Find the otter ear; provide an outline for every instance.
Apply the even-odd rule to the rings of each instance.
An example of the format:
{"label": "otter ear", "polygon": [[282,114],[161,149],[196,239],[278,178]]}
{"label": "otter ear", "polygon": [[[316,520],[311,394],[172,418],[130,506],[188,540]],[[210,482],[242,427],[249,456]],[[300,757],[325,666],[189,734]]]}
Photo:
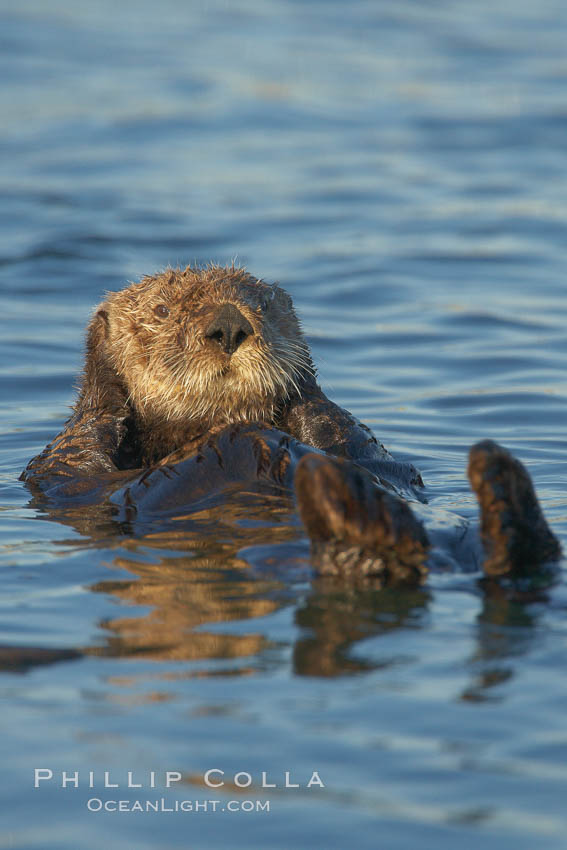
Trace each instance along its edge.
{"label": "otter ear", "polygon": [[93,365],[104,356],[106,349],[106,345],[109,335],[109,320],[107,311],[102,309],[98,309],[88,324],[86,338],[86,369]]}
{"label": "otter ear", "polygon": [[89,329],[89,333],[91,328],[95,323],[99,326],[104,325],[104,334],[106,338],[108,336],[109,324],[108,312],[105,309],[101,308],[96,311],[96,312],[90,324]]}
{"label": "otter ear", "polygon": [[98,409],[105,409],[119,414],[126,403],[127,394],[124,386],[112,364],[109,348],[109,335],[110,323],[108,313],[105,309],[101,308],[95,314],[88,325],[86,339],[85,363],[81,396],[83,403],[88,407]]}
{"label": "otter ear", "polygon": [[272,298],[275,298],[283,307],[293,311],[293,301],[291,297],[287,291],[283,289],[277,284],[272,284]]}

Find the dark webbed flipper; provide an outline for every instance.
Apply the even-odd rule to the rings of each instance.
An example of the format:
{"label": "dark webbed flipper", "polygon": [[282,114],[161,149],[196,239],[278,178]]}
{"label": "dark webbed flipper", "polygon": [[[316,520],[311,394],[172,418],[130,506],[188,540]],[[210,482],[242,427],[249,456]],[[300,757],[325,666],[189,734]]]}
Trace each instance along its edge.
{"label": "dark webbed flipper", "polygon": [[308,453],[299,462],[295,476],[295,489],[301,517],[311,540],[314,566],[320,574],[351,576],[378,576],[385,582],[392,581],[419,583],[426,575],[425,561],[429,544],[427,536],[421,523],[413,514],[408,504],[394,494],[380,487],[373,476],[364,469],[346,461]]}
{"label": "dark webbed flipper", "polygon": [[524,466],[505,449],[492,441],[486,440],[476,444],[470,449],[468,471],[471,486],[478,498],[481,515],[481,535],[486,557],[483,565],[485,573],[490,576],[501,575],[525,576],[531,574],[544,563],[558,560],[561,556],[560,544],[549,528],[540,506],[530,477]]}

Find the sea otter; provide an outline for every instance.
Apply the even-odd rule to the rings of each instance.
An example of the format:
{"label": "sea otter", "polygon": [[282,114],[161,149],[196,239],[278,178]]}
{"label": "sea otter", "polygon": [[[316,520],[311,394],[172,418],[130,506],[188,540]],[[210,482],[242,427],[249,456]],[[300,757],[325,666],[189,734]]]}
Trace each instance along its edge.
{"label": "sea otter", "polygon": [[[409,504],[424,501],[422,477],[411,464],[396,462],[365,425],[327,398],[318,384],[313,360],[289,295],[280,286],[268,284],[240,268],[212,266],[205,268],[170,269],[112,294],[96,309],[87,329],[85,365],[74,410],[63,431],[28,465],[21,478],[45,492],[71,499],[95,481],[103,482],[123,512],[170,509],[229,483],[261,477],[285,488],[294,488],[299,512],[311,540],[313,565],[319,572],[347,576],[379,576],[384,580],[421,581],[426,573],[430,542],[425,528]],[[522,574],[561,555],[561,548],[546,522],[525,468],[504,449],[489,440],[471,449],[468,474],[480,503],[486,574]]]}

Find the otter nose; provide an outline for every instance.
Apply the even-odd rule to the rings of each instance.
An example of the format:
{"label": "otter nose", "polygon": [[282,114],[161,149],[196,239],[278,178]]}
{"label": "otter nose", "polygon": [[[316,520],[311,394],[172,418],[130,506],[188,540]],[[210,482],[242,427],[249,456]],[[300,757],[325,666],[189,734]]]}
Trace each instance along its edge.
{"label": "otter nose", "polygon": [[247,337],[253,335],[253,329],[250,323],[234,305],[230,304],[224,304],[220,309],[206,330],[205,335],[207,338],[216,341],[221,347],[225,353],[231,355]]}

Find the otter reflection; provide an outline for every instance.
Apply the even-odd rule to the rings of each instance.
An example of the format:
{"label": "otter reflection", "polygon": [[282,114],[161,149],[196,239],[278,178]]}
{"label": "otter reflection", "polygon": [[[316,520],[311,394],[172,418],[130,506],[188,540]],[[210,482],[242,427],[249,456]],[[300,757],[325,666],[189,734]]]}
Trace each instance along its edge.
{"label": "otter reflection", "polygon": [[[87,653],[161,660],[257,659],[257,665],[266,666],[261,657],[275,645],[253,624],[243,634],[242,623],[272,614],[284,607],[297,604],[297,596],[287,581],[255,575],[233,546],[203,542],[196,555],[165,556],[157,563],[146,563],[135,557],[117,556],[113,565],[136,575],[133,581],[103,581],[90,588],[95,592],[110,593],[125,603],[153,607],[149,613],[138,616],[120,616],[102,624],[108,636],[103,647],[88,649]],[[310,591],[297,608],[294,619],[302,631],[293,648],[293,670],[296,675],[329,677],[372,670],[384,664],[352,658],[351,652],[358,641],[416,623],[429,601],[430,593],[422,589],[385,589],[374,586],[349,587],[324,579],[313,583]],[[281,553],[278,562],[288,557],[297,561],[297,548],[286,544],[297,536],[295,528],[270,529],[271,544]],[[166,539],[140,540],[146,555],[154,544],[162,553]],[[239,629],[207,630],[208,624],[239,622]],[[265,528],[248,538],[248,545],[257,536],[259,546],[266,534]],[[179,534],[177,546],[185,549],[189,543],[187,535]],[[168,547],[174,542],[168,537]]]}
{"label": "otter reflection", "polygon": [[533,581],[525,588],[505,587],[492,579],[483,579],[479,583],[482,588],[482,607],[477,617],[476,640],[476,649],[470,661],[472,680],[461,695],[461,700],[471,702],[485,702],[498,699],[496,688],[514,676],[513,659],[527,654],[533,644],[540,615],[535,612],[534,605],[549,602],[548,588],[544,583]]}
{"label": "otter reflection", "polygon": [[[312,577],[309,546],[289,491],[257,482],[219,495],[182,516],[149,520],[143,533],[134,536],[132,525],[110,503],[56,508],[37,493],[34,503],[43,516],[73,528],[83,536],[88,547],[109,549],[114,555],[107,567],[132,574],[130,579],[108,577],[89,588],[96,593],[108,594],[120,601],[120,614],[100,623],[104,637],[100,644],[69,650],[40,650],[5,647],[0,656],[0,670],[24,672],[37,664],[48,664],[88,655],[159,661],[211,662],[167,676],[248,675],[265,668],[277,647],[257,621],[291,605],[295,608],[294,622],[301,630],[293,646],[292,666],[295,676],[325,677],[362,674],[400,662],[398,658],[371,658],[355,650],[359,642],[400,629],[420,630],[433,594],[427,587],[384,587],[374,576],[348,583],[334,577]],[[546,590],[535,582],[523,590],[486,579],[479,582],[471,577],[471,594],[478,585],[483,599],[476,636],[477,647],[467,664],[471,678],[460,699],[474,702],[489,699],[494,687],[514,674],[514,659],[528,651],[533,639],[534,617],[530,603],[545,600]],[[143,612],[130,606],[143,606]]]}
{"label": "otter reflection", "polygon": [[252,628],[246,634],[208,631],[206,625],[251,620],[271,614],[287,602],[277,598],[278,583],[256,580],[250,576],[246,563],[239,559],[235,551],[222,545],[203,548],[193,556],[182,555],[164,558],[156,563],[145,563],[134,556],[116,558],[114,566],[132,572],[135,576],[132,581],[102,581],[91,588],[94,592],[110,593],[128,605],[151,606],[151,611],[141,616],[121,616],[101,623],[108,635],[102,648],[86,650],[92,654],[101,654],[116,657],[134,656],[154,660],[180,660],[235,659],[256,656],[269,647],[269,642],[259,630]]}
{"label": "otter reflection", "polygon": [[316,580],[313,584],[313,589],[296,614],[296,623],[308,632],[295,643],[293,658],[294,672],[299,675],[331,677],[347,673],[358,673],[389,666],[393,661],[374,662],[351,656],[355,642],[407,627],[416,627],[430,600],[430,592],[422,588],[388,588],[378,589],[370,584],[364,587],[349,586],[330,578]]}
{"label": "otter reflection", "polygon": [[[275,527],[240,530],[240,544],[232,544],[185,531],[160,533],[129,541],[109,566],[132,574],[132,579],[103,580],[89,588],[96,593],[109,594],[121,602],[120,615],[99,623],[105,634],[103,643],[78,650],[27,651],[24,658],[18,648],[0,654],[0,670],[11,672],[88,655],[156,661],[212,662],[201,668],[162,674],[170,678],[198,676],[251,675],[266,668],[270,652],[278,647],[254,621],[273,614],[285,607],[295,606],[294,621],[301,631],[292,649],[292,668],[294,675],[329,678],[370,672],[400,663],[398,656],[370,657],[356,651],[357,643],[410,628],[418,634],[425,621],[433,593],[427,588],[379,587],[371,580],[359,585],[348,585],[331,577],[312,580],[306,596],[303,582],[297,591],[282,577],[257,572],[239,553],[239,545],[244,543],[253,561],[255,550],[261,551],[268,535],[271,553],[278,551],[278,564],[287,559],[308,574],[307,545],[304,559],[298,557],[298,529],[284,523]],[[537,620],[531,603],[546,601],[545,590],[527,590],[521,594],[491,581],[482,583],[482,606],[477,618],[476,649],[465,664],[471,679],[461,695],[462,701],[481,702],[497,698],[496,687],[514,676],[516,659],[529,652],[534,639]],[[150,609],[142,613],[128,611],[132,605]],[[131,676],[113,682],[130,686]],[[225,624],[221,631],[215,631],[215,624]],[[471,593],[478,582],[471,580]],[[149,675],[144,667],[143,680]]]}

